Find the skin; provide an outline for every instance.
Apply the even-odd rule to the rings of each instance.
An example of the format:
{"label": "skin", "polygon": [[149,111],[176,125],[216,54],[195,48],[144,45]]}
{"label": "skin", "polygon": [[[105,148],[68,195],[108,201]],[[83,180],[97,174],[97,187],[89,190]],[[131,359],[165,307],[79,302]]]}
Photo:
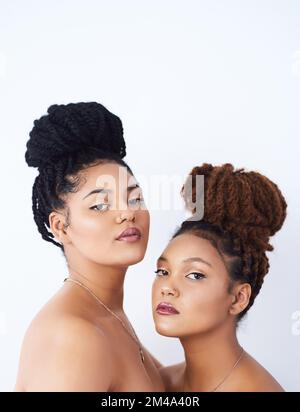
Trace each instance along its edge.
{"label": "skin", "polygon": [[[236,316],[247,307],[251,292],[250,284],[235,282],[230,289],[230,279],[223,259],[215,247],[207,240],[190,233],[185,233],[172,239],[157,262],[157,272],[152,289],[153,315],[156,331],[163,336],[178,337],[184,349],[185,360],[178,364],[162,368],[161,372],[167,391],[177,391],[181,392],[192,391],[200,392],[205,391],[211,392],[217,387],[216,391],[230,391],[234,392],[245,391],[283,391],[282,387],[261,365],[245,352],[236,367],[232,370],[233,366],[239,357],[242,349],[238,342],[236,334]],[[162,315],[156,312],[157,305],[162,302],[171,303],[179,313],[174,315]],[[229,375],[219,387],[219,385],[228,374]]]}
{"label": "skin", "polygon": [[[146,363],[141,362],[138,345],[115,317],[104,308],[89,292],[73,282],[67,281],[41,309],[32,321],[25,335],[22,346],[15,391],[164,391],[164,385],[158,370],[162,365],[143,347]],[[80,281],[92,290],[101,301],[118,315],[131,331],[131,326],[123,308],[123,283],[128,266],[135,264],[143,259],[147,246],[149,230],[149,213],[144,204],[137,199],[142,197],[140,188],[129,189],[137,183],[125,168],[126,183],[119,191],[119,172],[122,167],[114,163],[107,163],[89,167],[81,172],[82,182],[77,192],[67,194],[66,199],[70,219],[67,227],[67,210],[53,211],[49,216],[49,223],[56,240],[64,244],[69,277]],[[142,233],[141,239],[133,243],[115,240],[127,227],[137,227]],[[114,177],[105,188],[112,190],[112,193],[96,193],[86,196],[93,190],[104,186],[104,176]]]}

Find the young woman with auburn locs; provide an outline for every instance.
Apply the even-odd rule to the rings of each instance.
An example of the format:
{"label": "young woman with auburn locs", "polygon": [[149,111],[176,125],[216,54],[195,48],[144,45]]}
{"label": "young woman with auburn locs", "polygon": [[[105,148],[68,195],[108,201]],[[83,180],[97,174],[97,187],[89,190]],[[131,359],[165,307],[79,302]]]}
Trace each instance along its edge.
{"label": "young woman with auburn locs", "polygon": [[184,350],[185,359],[182,363],[162,368],[161,373],[168,391],[234,391],[284,391],[279,383],[252,357],[239,344],[236,333],[238,323],[245,315],[253,303],[260,290],[269,268],[268,258],[265,252],[274,250],[269,240],[282,226],[286,216],[287,204],[277,185],[261,174],[254,171],[246,172],[243,168],[235,170],[231,164],[216,166],[205,163],[201,166],[193,168],[189,176],[192,181],[192,199],[187,197],[186,182],[181,192],[186,202],[186,207],[195,215],[196,185],[196,175],[204,175],[204,214],[201,220],[185,220],[176,232],[158,260],[156,274],[152,291],[154,321],[157,332],[162,335],[179,338]]}
{"label": "young woman with auburn locs", "polygon": [[49,106],[47,114],[34,122],[25,156],[27,165],[38,168],[39,173],[34,182],[32,196],[32,206],[35,223],[42,238],[60,248],[67,263],[68,269],[64,276],[67,280],[55,294],[42,308],[33,319],[26,333],[22,346],[15,391],[164,391],[164,385],[158,370],[161,365],[140,343],[123,309],[123,285],[127,268],[143,259],[147,247],[149,227],[149,214],[144,204],[141,190],[129,166],[122,160],[126,153],[121,120],[99,103],[93,102]]}

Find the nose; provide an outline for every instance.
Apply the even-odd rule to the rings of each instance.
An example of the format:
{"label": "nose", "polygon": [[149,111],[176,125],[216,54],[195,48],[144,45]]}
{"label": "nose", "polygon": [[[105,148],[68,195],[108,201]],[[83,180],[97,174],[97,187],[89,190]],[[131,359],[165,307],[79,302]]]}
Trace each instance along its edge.
{"label": "nose", "polygon": [[122,212],[120,216],[117,217],[117,222],[120,223],[121,223],[126,220],[129,221],[135,222],[135,214],[133,210],[129,210],[129,209],[127,210]]}
{"label": "nose", "polygon": [[177,289],[173,287],[167,286],[169,285],[164,285],[161,289],[161,295],[164,296],[170,296],[168,295],[174,296],[178,296],[179,293]]}

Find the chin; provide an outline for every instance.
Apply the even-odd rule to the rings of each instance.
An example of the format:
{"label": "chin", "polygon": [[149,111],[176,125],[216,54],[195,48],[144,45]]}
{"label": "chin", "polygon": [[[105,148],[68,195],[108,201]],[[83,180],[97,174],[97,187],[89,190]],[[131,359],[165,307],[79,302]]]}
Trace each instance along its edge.
{"label": "chin", "polygon": [[170,337],[174,337],[178,338],[179,336],[179,335],[176,331],[171,328],[169,328],[165,327],[165,328],[160,326],[156,326],[155,328],[157,333],[163,336]]}
{"label": "chin", "polygon": [[130,251],[132,252],[123,255],[119,255],[117,265],[126,266],[130,266],[138,263],[143,260],[145,253],[145,251],[141,251],[140,253],[136,251]]}
{"label": "chin", "polygon": [[144,247],[139,246],[139,247],[128,248],[127,250],[123,250],[120,254],[120,251],[117,256],[118,256],[118,260],[120,260],[123,258],[124,261],[130,261],[133,263],[137,263],[141,261],[144,257],[146,252],[146,248]]}
{"label": "chin", "polygon": [[180,332],[172,322],[164,321],[157,321],[156,319],[155,324],[155,328],[157,333],[163,336],[170,337],[178,337],[180,336]]}

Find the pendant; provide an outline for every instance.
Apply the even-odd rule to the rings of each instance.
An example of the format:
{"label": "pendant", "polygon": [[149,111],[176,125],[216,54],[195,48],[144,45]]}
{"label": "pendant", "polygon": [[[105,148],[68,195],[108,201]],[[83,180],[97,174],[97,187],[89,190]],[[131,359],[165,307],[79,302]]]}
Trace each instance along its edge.
{"label": "pendant", "polygon": [[142,362],[144,363],[145,358],[144,357],[143,350],[142,352],[141,346],[139,349]]}

